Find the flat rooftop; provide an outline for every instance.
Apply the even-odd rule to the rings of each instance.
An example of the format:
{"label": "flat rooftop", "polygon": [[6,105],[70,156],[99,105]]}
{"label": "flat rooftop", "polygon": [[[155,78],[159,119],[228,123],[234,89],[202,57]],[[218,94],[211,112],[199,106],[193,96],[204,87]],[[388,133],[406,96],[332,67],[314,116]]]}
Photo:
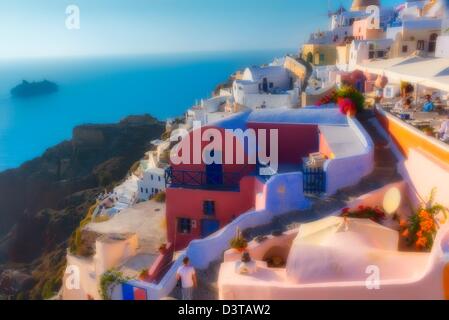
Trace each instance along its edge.
{"label": "flat rooftop", "polygon": [[118,214],[114,216],[108,221],[99,223],[91,223],[86,226],[85,230],[96,232],[100,234],[137,234],[139,245],[139,253],[152,254],[157,254],[160,245],[167,242],[166,236],[165,219],[165,203],[160,203],[153,201],[146,201],[129,208],[125,209]]}
{"label": "flat rooftop", "polygon": [[360,154],[364,152],[365,148],[357,135],[351,127],[347,126],[332,126],[322,125],[318,127],[320,131],[324,136],[330,148],[337,158],[352,156]]}

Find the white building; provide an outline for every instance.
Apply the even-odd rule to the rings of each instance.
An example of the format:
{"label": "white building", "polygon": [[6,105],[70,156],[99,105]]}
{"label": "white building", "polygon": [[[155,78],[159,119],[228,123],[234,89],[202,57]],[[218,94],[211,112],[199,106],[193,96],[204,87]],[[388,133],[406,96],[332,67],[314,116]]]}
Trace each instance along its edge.
{"label": "white building", "polygon": [[221,95],[205,100],[201,100],[200,104],[189,109],[186,113],[185,117],[186,121],[186,125],[190,128],[192,127],[194,121],[199,121],[203,125],[204,125],[221,120],[230,116],[233,114],[232,106],[234,99],[232,96],[226,95]]}
{"label": "white building", "polygon": [[379,59],[386,58],[388,54],[393,43],[393,39],[379,39],[377,40],[355,40],[351,43],[349,51],[349,70],[353,70],[358,64],[362,63],[367,60],[375,59]]}
{"label": "white building", "polygon": [[330,66],[316,66],[313,71],[312,78],[317,80],[319,82],[318,87],[323,88],[327,88],[332,86],[336,84],[337,75],[339,74],[339,70],[336,65],[332,65]]}
{"label": "white building", "polygon": [[235,103],[239,105],[253,109],[288,107],[293,108],[298,107],[299,103],[300,83],[290,71],[281,66],[263,66],[261,67],[252,67],[245,69],[241,80],[235,80],[233,84],[233,94]]}
{"label": "white building", "polygon": [[157,194],[165,190],[165,169],[168,164],[163,159],[164,154],[170,146],[170,142],[168,141],[155,140],[151,143],[156,147],[154,151],[150,151],[146,153],[146,159],[141,161],[141,173],[137,183],[137,196],[140,201],[147,201]]}

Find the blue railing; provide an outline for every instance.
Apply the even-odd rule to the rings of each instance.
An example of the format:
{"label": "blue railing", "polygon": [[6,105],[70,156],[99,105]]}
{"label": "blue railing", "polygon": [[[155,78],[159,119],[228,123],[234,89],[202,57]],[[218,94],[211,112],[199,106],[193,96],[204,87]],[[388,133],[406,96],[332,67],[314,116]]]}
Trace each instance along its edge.
{"label": "blue railing", "polygon": [[313,194],[320,194],[325,193],[326,189],[326,174],[323,168],[309,168],[303,165],[303,187],[304,193]]}

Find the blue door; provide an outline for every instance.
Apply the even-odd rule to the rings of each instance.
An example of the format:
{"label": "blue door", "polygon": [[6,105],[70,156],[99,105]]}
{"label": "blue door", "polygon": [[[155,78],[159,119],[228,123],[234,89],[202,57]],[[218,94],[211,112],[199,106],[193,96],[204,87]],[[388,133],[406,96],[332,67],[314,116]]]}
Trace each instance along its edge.
{"label": "blue door", "polygon": [[220,229],[220,225],[218,220],[208,219],[203,219],[201,222],[201,237],[204,238],[205,238],[214,233]]}
{"label": "blue door", "polygon": [[218,164],[212,163],[214,164],[207,165],[206,168],[206,180],[207,185],[222,185],[223,183],[223,168],[222,164]]}
{"label": "blue door", "polygon": [[362,93],[364,92],[364,88],[363,83],[361,80],[359,80],[355,83],[357,84],[355,85],[357,90]]}
{"label": "blue door", "polygon": [[263,92],[267,93],[268,91],[268,82],[267,78],[263,78],[263,85],[262,83]]}

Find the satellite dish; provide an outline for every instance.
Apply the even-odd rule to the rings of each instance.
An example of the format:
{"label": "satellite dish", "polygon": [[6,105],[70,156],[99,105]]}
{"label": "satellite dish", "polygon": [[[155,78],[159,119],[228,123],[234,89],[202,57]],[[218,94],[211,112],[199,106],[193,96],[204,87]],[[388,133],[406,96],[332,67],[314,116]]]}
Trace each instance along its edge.
{"label": "satellite dish", "polygon": [[401,194],[398,188],[394,187],[388,190],[385,195],[383,201],[383,208],[386,213],[390,215],[394,214],[398,209],[401,203]]}

